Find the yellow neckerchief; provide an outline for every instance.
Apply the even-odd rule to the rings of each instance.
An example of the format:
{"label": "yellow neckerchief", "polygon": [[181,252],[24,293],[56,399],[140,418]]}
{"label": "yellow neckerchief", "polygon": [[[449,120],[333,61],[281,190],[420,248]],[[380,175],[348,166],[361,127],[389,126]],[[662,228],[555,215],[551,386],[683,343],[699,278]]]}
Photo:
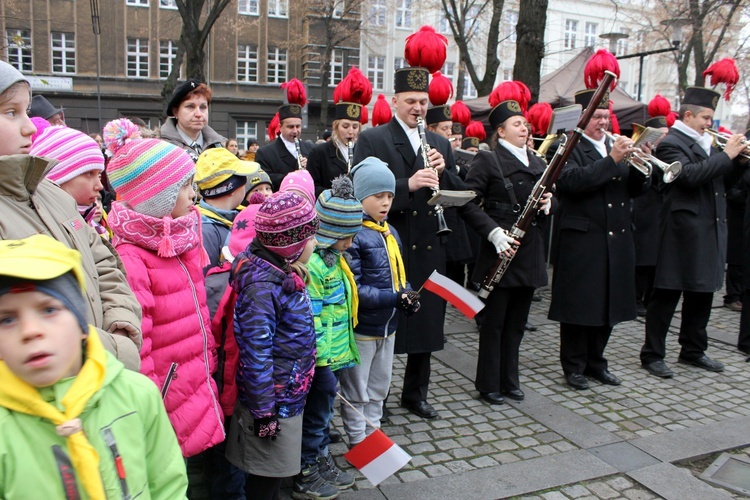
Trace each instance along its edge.
{"label": "yellow neckerchief", "polygon": [[390,231],[388,223],[384,221],[382,227],[373,221],[363,220],[363,226],[374,230],[383,234],[386,242],[386,246],[393,275],[393,286],[395,291],[400,291],[406,287],[406,282],[405,269],[397,241]]}
{"label": "yellow neckerchief", "polygon": [[349,283],[349,287],[351,291],[351,309],[352,327],[356,327],[358,323],[358,309],[359,303],[357,286],[352,272],[344,256],[340,252],[339,259],[341,268]]}
{"label": "yellow neckerchief", "polygon": [[233,223],[227,219],[210,210],[198,205],[198,208],[201,214],[209,218],[220,222],[226,226],[230,228],[232,227]]}
{"label": "yellow neckerchief", "polygon": [[90,398],[101,388],[106,372],[106,354],[96,331],[93,327],[89,326],[86,355],[86,360],[61,402],[66,411],[61,412],[53,405],[43,400],[38,390],[17,377],[4,362],[0,362],[0,405],[12,411],[40,417],[53,423],[59,435],[67,437],[68,450],[72,464],[89,498],[96,500],[104,500],[106,497],[99,469],[99,456],[84,434],[79,417]]}

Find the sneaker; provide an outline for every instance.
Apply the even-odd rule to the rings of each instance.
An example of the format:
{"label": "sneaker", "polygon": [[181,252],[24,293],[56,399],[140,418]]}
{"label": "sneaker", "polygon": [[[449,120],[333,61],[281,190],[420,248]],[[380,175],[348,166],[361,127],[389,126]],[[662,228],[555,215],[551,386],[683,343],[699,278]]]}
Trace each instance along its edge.
{"label": "sneaker", "polygon": [[353,475],[343,471],[338,468],[330,451],[326,456],[319,456],[317,460],[318,468],[321,476],[328,482],[340,490],[344,490],[353,486],[355,479]]}
{"label": "sneaker", "polygon": [[299,500],[311,499],[312,500],[330,500],[338,497],[340,492],[337,488],[328,482],[321,476],[318,465],[305,466],[305,468],[293,479],[292,498]]}

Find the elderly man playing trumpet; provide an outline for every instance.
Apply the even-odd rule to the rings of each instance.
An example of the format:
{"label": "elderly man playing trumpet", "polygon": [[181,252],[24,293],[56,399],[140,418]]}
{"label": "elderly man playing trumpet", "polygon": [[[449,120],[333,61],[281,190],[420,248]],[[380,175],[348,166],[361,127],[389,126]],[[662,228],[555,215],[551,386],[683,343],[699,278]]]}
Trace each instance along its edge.
{"label": "elderly man playing trumpet", "polygon": [[679,299],[683,297],[682,318],[679,333],[680,352],[678,362],[715,372],[723,372],[723,364],[705,355],[708,346],[706,327],[710,316],[713,293],[720,289],[723,281],[727,243],[726,202],[724,196],[724,176],[741,175],[740,163],[748,161],[739,156],[746,147],[742,134],[733,135],[722,142],[723,152],[712,145],[713,136],[704,131],[710,127],[720,94],[712,90],[698,87],[686,88],[678,119],[658,146],[655,155],[665,162],[679,161],[683,165],[681,174],[675,182],[665,185],[659,228],[658,253],[653,291],[647,306],[645,342],[639,355],[643,366],[652,375],[664,378],[672,377],[673,372],[664,361],[666,336]]}

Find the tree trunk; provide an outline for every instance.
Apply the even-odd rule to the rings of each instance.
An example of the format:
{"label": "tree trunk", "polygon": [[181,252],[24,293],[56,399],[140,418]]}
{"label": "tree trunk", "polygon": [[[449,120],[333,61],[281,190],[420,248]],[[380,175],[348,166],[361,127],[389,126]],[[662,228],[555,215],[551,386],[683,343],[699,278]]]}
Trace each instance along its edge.
{"label": "tree trunk", "polygon": [[532,95],[532,102],[538,101],[540,87],[540,81],[541,63],[544,56],[544,37],[548,0],[521,0],[520,4],[518,21],[516,29],[517,38],[516,43],[516,55],[513,73],[513,79],[523,81],[529,88]]}

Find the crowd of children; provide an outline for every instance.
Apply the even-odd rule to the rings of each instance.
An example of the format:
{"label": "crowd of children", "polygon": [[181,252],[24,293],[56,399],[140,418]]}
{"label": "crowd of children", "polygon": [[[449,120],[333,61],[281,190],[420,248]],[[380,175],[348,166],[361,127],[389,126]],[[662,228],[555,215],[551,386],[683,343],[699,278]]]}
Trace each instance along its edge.
{"label": "crowd of children", "polygon": [[[339,469],[329,449],[331,424],[340,383],[344,429],[352,447],[378,427],[391,378],[393,339],[400,310],[409,315],[419,309],[419,298],[407,282],[397,234],[385,221],[395,190],[395,179],[384,163],[369,157],[316,198],[312,178],[303,170],[288,174],[275,193],[269,176],[254,162],[242,160],[223,148],[205,149],[195,161],[180,147],[159,139],[143,137],[138,126],[124,118],[107,123],[102,134],[108,160],[93,138],[72,129],[28,120],[29,84],[21,74],[0,61],[0,133],[0,170],[37,163],[35,184],[1,196],[0,201],[26,195],[41,222],[25,234],[9,231],[0,223],[0,461],[0,498],[26,497],[30,490],[49,498],[183,498],[191,495],[186,468],[198,463],[207,473],[213,498],[277,499],[283,478],[293,478],[293,498],[329,499],[354,484],[354,476]],[[117,195],[106,216],[101,207],[102,171]],[[140,359],[124,366],[129,354],[118,335],[137,347]],[[77,211],[60,221],[47,213],[66,204]],[[37,186],[53,193],[54,204],[35,193]],[[101,282],[118,278],[114,290],[101,291]],[[103,249],[110,258],[91,258]],[[140,307],[122,305],[129,298]]]}

